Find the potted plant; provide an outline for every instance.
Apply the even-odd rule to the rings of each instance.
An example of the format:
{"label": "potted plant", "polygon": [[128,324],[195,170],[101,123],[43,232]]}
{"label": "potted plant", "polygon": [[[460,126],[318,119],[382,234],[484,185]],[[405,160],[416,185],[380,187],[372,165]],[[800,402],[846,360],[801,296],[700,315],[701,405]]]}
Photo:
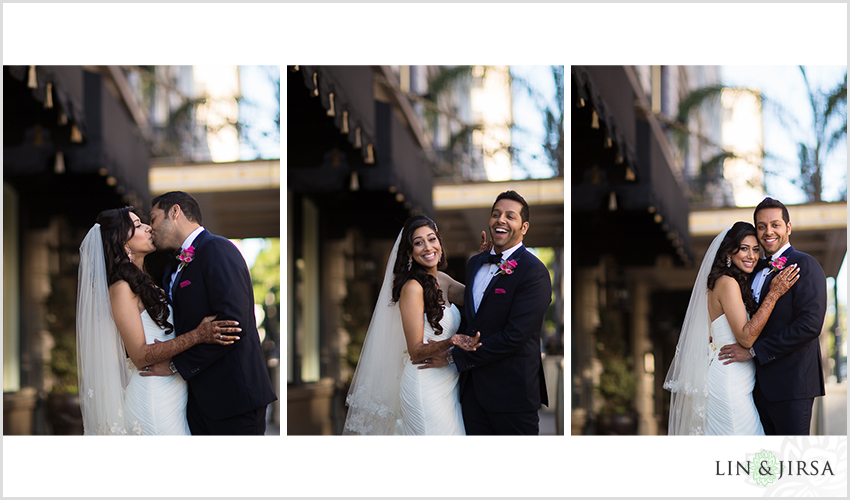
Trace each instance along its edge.
{"label": "potted plant", "polygon": [[600,325],[597,331],[597,356],[603,366],[596,392],[605,400],[597,419],[597,433],[605,435],[633,435],[637,433],[637,416],[633,403],[636,392],[636,377],[634,373],[632,359],[628,354],[625,333],[620,324],[620,317],[615,311],[600,307]]}

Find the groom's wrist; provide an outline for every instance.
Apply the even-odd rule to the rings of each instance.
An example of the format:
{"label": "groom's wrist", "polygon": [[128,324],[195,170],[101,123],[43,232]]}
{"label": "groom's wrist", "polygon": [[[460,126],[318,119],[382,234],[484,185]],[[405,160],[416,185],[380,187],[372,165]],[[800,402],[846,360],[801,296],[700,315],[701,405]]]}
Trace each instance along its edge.
{"label": "groom's wrist", "polygon": [[750,355],[754,358],[756,358],[756,354],[754,350],[754,347],[751,347],[749,350]]}

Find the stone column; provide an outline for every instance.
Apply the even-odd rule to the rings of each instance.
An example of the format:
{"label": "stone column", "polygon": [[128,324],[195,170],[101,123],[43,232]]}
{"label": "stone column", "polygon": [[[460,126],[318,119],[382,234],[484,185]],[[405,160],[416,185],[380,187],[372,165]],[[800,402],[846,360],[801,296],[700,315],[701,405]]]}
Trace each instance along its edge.
{"label": "stone column", "polygon": [[658,430],[654,404],[654,374],[646,372],[645,359],[645,354],[653,352],[653,347],[650,335],[651,288],[648,284],[646,278],[639,275],[633,280],[632,297],[632,312],[631,339],[636,385],[635,406],[638,413],[638,435],[656,435]]}

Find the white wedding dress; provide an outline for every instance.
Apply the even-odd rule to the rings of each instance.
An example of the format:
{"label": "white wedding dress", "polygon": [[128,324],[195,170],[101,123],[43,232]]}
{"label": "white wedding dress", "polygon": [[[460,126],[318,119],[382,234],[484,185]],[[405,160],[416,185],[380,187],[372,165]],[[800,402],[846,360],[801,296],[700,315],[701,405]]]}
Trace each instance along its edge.
{"label": "white wedding dress", "polygon": [[[401,426],[401,435],[465,435],[459,398],[458,373],[454,364],[439,368],[418,369],[418,365],[413,365],[405,350],[404,365],[400,388]],[[426,318],[423,339],[426,344],[430,339],[445,340],[455,334],[460,324],[461,314],[457,307],[452,304],[444,308],[444,315],[440,322],[444,332],[437,336]]]}
{"label": "white wedding dress", "polygon": [[714,345],[719,348],[713,352],[707,374],[708,396],[706,402],[705,435],[765,435],[752,395],[755,382],[755,368],[753,359],[743,362],[735,362],[725,365],[718,357],[720,352],[719,347],[730,344],[738,342],[724,313],[711,323],[711,333]]}
{"label": "white wedding dress", "polygon": [[[141,376],[138,370],[128,358],[127,360],[131,373],[131,377],[125,393],[125,426],[131,434],[152,435],[189,435],[190,433],[186,417],[186,410],[188,395],[187,382],[178,374],[171,376]],[[168,335],[156,323],[145,309],[141,314],[147,344],[153,344],[155,339],[161,341],[172,340],[175,336],[174,332]],[[173,313],[169,305],[169,323],[173,324]]]}

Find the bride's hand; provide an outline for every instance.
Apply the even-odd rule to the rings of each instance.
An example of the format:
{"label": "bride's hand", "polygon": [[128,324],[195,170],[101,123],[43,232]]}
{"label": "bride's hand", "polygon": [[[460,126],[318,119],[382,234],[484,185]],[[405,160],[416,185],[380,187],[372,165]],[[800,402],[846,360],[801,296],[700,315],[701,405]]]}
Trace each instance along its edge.
{"label": "bride's hand", "polygon": [[481,241],[479,249],[479,253],[489,252],[493,245],[493,242],[488,240],[486,232],[482,230],[481,235]]}
{"label": "bride's hand", "polygon": [[241,340],[239,336],[224,335],[227,333],[238,333],[242,331],[238,326],[238,322],[231,320],[222,320],[214,321],[215,315],[204,318],[196,329],[202,342],[208,344],[229,345],[237,340]]}
{"label": "bride's hand", "polygon": [[476,332],[476,336],[472,337],[465,335],[460,334],[456,334],[451,337],[452,343],[453,345],[458,347],[467,351],[474,351],[483,344],[479,343],[480,336],[480,332]]}
{"label": "bride's hand", "polygon": [[770,283],[769,291],[775,292],[780,296],[784,295],[797,281],[799,278],[799,274],[800,270],[797,266],[797,264],[792,264],[779,273]]}

